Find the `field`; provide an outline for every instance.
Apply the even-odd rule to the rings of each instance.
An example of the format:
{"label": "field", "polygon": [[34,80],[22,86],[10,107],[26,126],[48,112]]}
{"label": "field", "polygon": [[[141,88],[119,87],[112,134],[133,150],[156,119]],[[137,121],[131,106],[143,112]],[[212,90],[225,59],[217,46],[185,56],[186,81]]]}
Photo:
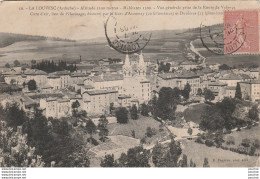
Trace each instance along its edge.
{"label": "field", "polygon": [[223,64],[225,63],[226,64],[230,66],[232,66],[242,64],[246,66],[253,65],[251,64],[256,64],[260,65],[260,55],[258,54],[249,54],[251,55],[246,54],[234,55],[235,54],[223,55],[218,55],[213,53],[209,51],[204,47],[203,47],[200,39],[197,39],[193,41],[193,45],[197,48],[199,52],[202,56],[206,57],[206,62],[210,64],[218,63]]}
{"label": "field", "polygon": [[145,117],[140,115],[138,120],[135,120],[129,119],[129,122],[126,124],[117,124],[119,123],[109,124],[108,126],[109,134],[110,136],[119,135],[127,136],[132,137],[132,130],[136,131],[135,132],[135,137],[139,139],[143,138],[144,137],[146,132],[146,128],[149,127],[156,129],[158,132],[160,123],[152,118],[150,117]]}
{"label": "field", "polygon": [[185,108],[183,115],[184,113],[184,117],[187,122],[191,121],[195,123],[199,124],[201,120],[200,117],[201,119],[201,113],[202,115],[205,111],[206,106],[208,106],[207,104],[201,103],[203,104],[198,104],[190,106],[186,109]]}
{"label": "field", "polygon": [[[247,138],[248,139],[251,141],[251,145],[254,141],[254,140],[258,139],[259,141],[260,131],[260,127],[259,125],[254,127],[253,127],[249,129],[243,129],[240,131],[235,131],[230,134],[225,135],[224,140],[227,141],[227,140],[231,135],[234,139],[235,144],[233,145],[227,145],[226,143],[222,145],[228,147],[236,148],[241,144],[242,140]],[[260,154],[260,150],[258,150],[260,149],[256,150],[256,153]]]}
{"label": "field", "polygon": [[197,167],[201,167],[203,166],[204,158],[208,158],[209,163],[210,167],[252,167],[259,166],[259,162],[258,157],[254,157],[246,155],[244,155],[214,147],[207,147],[206,145],[202,144],[195,143],[194,141],[190,141],[186,140],[188,141],[182,141],[183,153],[187,155],[188,159],[188,161],[191,159],[195,162]]}
{"label": "field", "polygon": [[117,159],[121,156],[122,153],[126,153],[130,147],[131,148],[138,146],[140,144],[140,140],[139,139],[135,139],[131,137],[123,136],[119,135],[117,136],[109,136],[110,141],[108,141],[104,143],[90,149],[88,153],[91,157],[91,167],[100,167],[100,162],[103,157],[107,154],[113,154],[116,160]]}
{"label": "field", "polygon": [[[31,36],[29,37],[16,34],[6,34],[0,33],[0,37],[4,35],[4,39],[0,39],[0,66],[3,66],[7,62],[11,63],[16,59],[24,63],[30,63],[31,60],[37,60],[48,59],[59,60],[61,59],[69,61],[78,61],[80,56],[83,61],[94,60],[98,60],[102,58],[119,58],[123,59],[124,55],[117,52],[108,47],[106,39],[104,37],[96,40],[69,41],[60,39],[58,40],[41,37],[37,37]],[[166,31],[162,30],[163,31],[153,31],[151,40],[143,51],[146,55],[152,59],[162,59],[168,57],[176,61],[182,61],[186,59],[182,53],[184,49],[186,40],[190,40],[190,35],[184,34],[177,34],[177,31],[171,30]],[[10,41],[10,43],[5,43],[6,41]]]}

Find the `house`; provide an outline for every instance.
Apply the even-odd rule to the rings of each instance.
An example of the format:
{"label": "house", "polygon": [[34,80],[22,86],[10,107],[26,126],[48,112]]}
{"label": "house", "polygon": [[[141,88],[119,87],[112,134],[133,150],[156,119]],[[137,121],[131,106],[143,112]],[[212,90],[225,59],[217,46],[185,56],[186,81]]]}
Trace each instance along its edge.
{"label": "house", "polygon": [[227,84],[227,86],[235,86],[233,87],[237,86],[238,81],[239,82],[242,82],[243,80],[243,79],[240,75],[233,73],[227,73],[229,74],[225,74],[219,78],[219,80],[222,84],[223,83]]}
{"label": "house", "polygon": [[213,93],[215,95],[215,99],[219,101],[220,100],[224,98],[225,94],[225,87],[227,87],[227,84],[219,82],[211,82],[209,83],[208,84],[208,89],[210,89]]}
{"label": "house", "polygon": [[37,87],[39,87],[47,83],[47,73],[41,70],[33,69],[26,69],[23,73],[22,75],[26,77],[26,81],[24,82],[28,83],[30,80],[34,80],[36,83]]}
{"label": "house", "polygon": [[105,58],[106,59],[100,59],[98,62],[100,66],[106,66],[110,64],[110,60]]}
{"label": "house", "polygon": [[184,61],[180,63],[179,66],[183,69],[187,70],[196,69],[198,66],[198,64],[192,61]]}
{"label": "house", "polygon": [[66,88],[70,86],[72,86],[71,81],[70,72],[68,71],[58,71],[56,72],[50,73],[48,77],[47,76],[48,80],[48,84],[54,88],[52,89],[62,89]]}
{"label": "house", "polygon": [[63,117],[67,117],[72,115],[71,103],[69,99],[63,98],[62,99],[58,98],[48,98],[44,99],[40,99],[40,108],[44,110],[45,114],[45,115],[48,119],[48,117],[58,118],[58,119]]}
{"label": "house", "polygon": [[193,72],[187,71],[183,71],[179,73],[171,73],[159,74],[158,77],[158,81],[157,81],[159,88],[165,87],[169,87],[173,88],[177,87],[182,90],[183,90],[186,84],[187,84],[188,82],[191,87],[191,92],[189,92],[193,95],[196,95],[197,93],[198,88],[200,88],[200,76],[197,74]]}
{"label": "house", "polygon": [[117,90],[119,94],[122,94],[123,90],[123,75],[119,74],[109,74],[109,75],[102,73],[101,75],[97,76],[89,77],[84,80],[84,86],[91,86],[95,88],[93,89],[113,89]]}
{"label": "house", "polygon": [[232,86],[226,86],[225,85],[224,90],[223,96],[225,97],[234,98],[235,96],[236,91],[236,87]]}
{"label": "house", "polygon": [[234,69],[233,72],[237,74],[245,74],[249,76],[250,76],[251,80],[252,79],[258,80],[259,78],[259,68],[252,68],[250,69],[245,68],[241,69]]}
{"label": "house", "polygon": [[114,90],[89,90],[91,91],[87,91],[83,92],[82,97],[83,95],[83,103],[84,103],[82,108],[89,114],[92,115],[97,115],[108,114],[109,112],[109,108],[111,103],[113,103],[117,102],[118,98],[118,91]]}
{"label": "house", "polygon": [[21,86],[25,81],[26,80],[26,76],[21,76],[23,75],[19,72],[17,72],[13,70],[9,70],[2,73],[2,74],[4,78],[5,83],[12,85],[14,85]]}
{"label": "house", "polygon": [[77,84],[85,82],[83,81],[90,75],[87,74],[76,72],[72,73],[70,75],[71,80],[71,84]]}
{"label": "house", "polygon": [[260,100],[260,80],[253,80],[249,81],[245,81],[240,83],[240,86],[242,94],[242,98],[244,99],[253,101]]}
{"label": "house", "polygon": [[122,94],[118,96],[118,102],[119,106],[126,107],[127,107],[131,106],[131,96],[126,95]]}

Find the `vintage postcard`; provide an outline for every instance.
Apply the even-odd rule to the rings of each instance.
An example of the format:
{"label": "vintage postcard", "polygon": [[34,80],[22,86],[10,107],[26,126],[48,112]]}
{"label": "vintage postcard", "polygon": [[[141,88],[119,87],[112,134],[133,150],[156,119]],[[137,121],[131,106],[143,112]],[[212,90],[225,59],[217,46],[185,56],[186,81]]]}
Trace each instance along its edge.
{"label": "vintage postcard", "polygon": [[17,2],[8,1],[0,3],[0,167],[259,167],[260,141],[259,115],[260,111],[260,40],[259,35],[260,3],[256,1],[166,1],[133,1],[43,2]]}

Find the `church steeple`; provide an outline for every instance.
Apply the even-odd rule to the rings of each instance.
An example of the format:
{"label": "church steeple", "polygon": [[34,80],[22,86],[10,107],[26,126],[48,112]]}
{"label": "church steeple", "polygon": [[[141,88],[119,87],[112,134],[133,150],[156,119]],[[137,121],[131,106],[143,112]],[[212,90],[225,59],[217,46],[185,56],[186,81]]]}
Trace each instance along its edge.
{"label": "church steeple", "polygon": [[132,76],[132,68],[130,63],[129,56],[130,55],[126,54],[125,63],[124,61],[123,70],[123,74],[125,77],[129,77]]}
{"label": "church steeple", "polygon": [[146,76],[146,69],[147,71],[143,56],[142,51],[141,52],[139,56],[139,61],[137,69],[138,73],[138,75],[141,75]]}

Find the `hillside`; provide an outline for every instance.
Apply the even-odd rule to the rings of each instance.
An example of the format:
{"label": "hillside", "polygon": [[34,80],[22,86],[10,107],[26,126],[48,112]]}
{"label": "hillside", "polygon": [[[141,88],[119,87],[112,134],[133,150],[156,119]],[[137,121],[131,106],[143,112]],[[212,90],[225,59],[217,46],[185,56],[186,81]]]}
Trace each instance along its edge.
{"label": "hillside", "polygon": [[[109,47],[108,46],[105,36],[93,39],[84,39],[76,41],[58,38],[38,36],[23,35],[19,34],[0,33],[0,66],[3,66],[7,62],[11,63],[16,59],[25,63],[30,63],[31,60],[40,60],[45,59],[73,61],[78,61],[80,57],[83,61],[92,60],[98,60],[102,58],[119,58],[123,59],[125,55],[119,53]],[[200,38],[200,27],[192,29],[174,30],[160,30],[152,31],[152,36],[150,41],[143,51],[147,57],[152,60],[168,58],[172,59],[174,61],[182,61],[186,60],[187,49],[192,40],[195,47],[206,59],[207,63],[218,63],[222,64],[225,63],[229,65],[251,63],[260,64],[260,55],[218,55],[212,53],[202,46]],[[213,30],[221,28],[223,24],[212,25]],[[202,31],[207,30],[204,27]]]}

